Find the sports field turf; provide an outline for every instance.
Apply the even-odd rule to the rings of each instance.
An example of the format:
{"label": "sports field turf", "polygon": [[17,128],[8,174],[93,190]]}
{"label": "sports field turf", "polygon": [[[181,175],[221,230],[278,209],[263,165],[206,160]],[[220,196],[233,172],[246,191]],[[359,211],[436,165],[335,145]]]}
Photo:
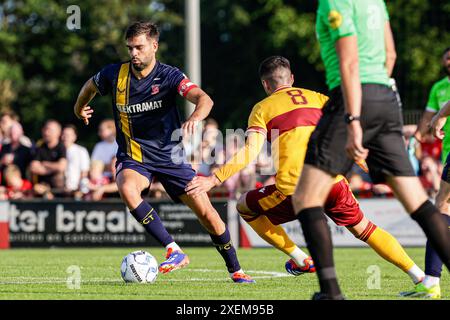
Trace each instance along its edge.
{"label": "sports field turf", "polygon": [[[125,284],[120,277],[120,266],[122,258],[129,252],[143,248],[107,248],[103,249],[16,249],[0,251],[0,299],[146,299],[189,300],[228,299],[238,300],[255,299],[283,300],[290,299],[309,299],[318,288],[316,275],[309,274],[296,277],[288,275],[284,269],[285,256],[274,249],[239,249],[238,254],[243,268],[256,279],[256,284],[234,284],[228,277],[223,261],[214,248],[185,248],[192,261],[188,267],[165,275],[159,274],[156,282],[152,284]],[[336,248],[334,252],[337,271],[342,289],[348,299],[404,299],[397,296],[398,292],[412,289],[412,283],[406,274],[383,260],[368,248]],[[79,289],[69,289],[67,279],[72,275],[67,272],[70,266],[79,266],[81,271],[81,283]],[[407,248],[406,250],[419,266],[423,266],[424,248]],[[441,285],[443,298],[450,297],[450,277],[448,272],[444,270]],[[163,248],[147,248],[161,263],[164,253]],[[377,283],[377,269],[381,274]]]}

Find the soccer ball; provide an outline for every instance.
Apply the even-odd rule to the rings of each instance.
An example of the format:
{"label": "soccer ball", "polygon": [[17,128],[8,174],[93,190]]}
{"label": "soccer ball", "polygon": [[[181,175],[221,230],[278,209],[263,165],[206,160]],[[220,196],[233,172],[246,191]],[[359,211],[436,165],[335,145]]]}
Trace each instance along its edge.
{"label": "soccer ball", "polygon": [[136,251],[129,254],[123,258],[121,266],[121,273],[122,277],[125,282],[138,283],[152,283],[156,280],[158,273],[158,264],[156,259],[152,255],[147,252],[143,251]]}

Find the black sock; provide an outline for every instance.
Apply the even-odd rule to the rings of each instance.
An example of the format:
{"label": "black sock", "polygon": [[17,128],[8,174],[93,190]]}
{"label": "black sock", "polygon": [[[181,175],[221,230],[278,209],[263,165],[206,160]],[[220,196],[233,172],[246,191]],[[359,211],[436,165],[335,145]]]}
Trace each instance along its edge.
{"label": "black sock", "polygon": [[342,295],[337,280],[334,266],[333,255],[333,248],[331,234],[322,207],[314,207],[301,210],[297,215],[300,222],[308,249],[312,257],[317,270],[321,292],[332,297],[336,297]]}
{"label": "black sock", "polygon": [[164,247],[174,241],[172,237],[163,225],[157,213],[146,201],[142,201],[136,209],[130,211],[137,221],[143,225],[147,232],[151,234],[157,241],[161,243]]}
{"label": "black sock", "polygon": [[210,236],[214,245],[223,258],[226,264],[229,273],[233,273],[241,269],[240,265],[238,260],[236,251],[232,243],[230,235],[227,227],[225,231],[222,235],[214,235],[210,234]]}
{"label": "black sock", "polygon": [[[443,264],[437,253],[431,245],[430,241],[427,241],[426,245],[425,264],[425,274],[428,275],[435,277],[441,277],[442,267]],[[450,216],[443,214],[444,217],[447,221],[447,223],[450,229]]]}
{"label": "black sock", "polygon": [[432,247],[437,253],[442,261],[446,266],[449,271],[450,269],[450,234],[447,220],[431,202],[427,200],[416,211],[411,214],[411,218],[415,220],[420,225],[427,237]]}

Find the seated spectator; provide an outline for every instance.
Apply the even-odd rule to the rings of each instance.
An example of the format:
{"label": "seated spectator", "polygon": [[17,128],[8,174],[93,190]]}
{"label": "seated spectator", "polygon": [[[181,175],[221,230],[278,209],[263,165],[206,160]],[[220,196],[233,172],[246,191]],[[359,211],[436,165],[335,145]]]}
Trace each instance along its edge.
{"label": "seated spectator", "polygon": [[183,145],[187,158],[192,160],[191,164],[200,164],[200,159],[198,156],[200,155],[201,145],[208,145],[212,141],[205,141],[211,138],[214,146],[216,138],[219,133],[217,121],[211,118],[207,118],[203,123],[202,131],[198,134],[196,131],[194,135],[183,135]]}
{"label": "seated spectator", "polygon": [[429,197],[434,198],[438,191],[440,186],[440,178],[439,169],[437,163],[431,156],[427,156],[422,159],[421,166],[421,173],[419,178]]}
{"label": "seated spectator", "polygon": [[0,188],[0,200],[15,199],[24,199],[32,197],[32,191],[33,187],[30,181],[22,178],[20,169],[14,164],[10,164],[5,168],[4,172],[4,176],[6,184],[5,187]]}
{"label": "seated spectator", "polygon": [[[3,146],[0,152],[0,166],[2,173],[6,167],[12,164],[16,165],[19,169],[22,177],[26,178],[28,173],[27,171],[32,159],[32,152],[31,148],[25,145],[20,141],[23,136],[23,131],[22,127],[18,122],[14,122],[10,127],[9,139],[9,143]],[[2,179],[2,184],[4,184],[4,179]]]}
{"label": "seated spectator", "polygon": [[[240,196],[240,190],[250,190],[254,188],[256,181],[255,163],[253,162],[245,168],[239,172],[232,176],[223,183],[229,193],[229,199],[235,199]],[[244,143],[244,139],[239,135],[237,134],[227,135],[226,142],[226,148],[224,156],[227,161],[243,147]]]}
{"label": "seated spectator", "polygon": [[210,174],[213,166],[221,161],[220,156],[223,149],[221,138],[221,134],[218,128],[218,124],[214,119],[208,118],[205,122],[205,124],[202,135],[202,140],[199,147],[199,152],[193,154],[197,157],[194,159],[199,161],[197,168],[197,174],[206,176]]}
{"label": "seated spectator", "polygon": [[61,132],[61,125],[55,120],[48,120],[45,124],[42,130],[42,140],[37,143],[36,149],[30,167],[31,173],[33,174],[34,190],[36,195],[51,199],[55,196],[54,192],[56,192],[58,196],[62,196],[64,192],[64,174],[67,166],[66,153],[66,149],[60,140]]}
{"label": "seated spectator", "polygon": [[403,127],[403,131],[405,146],[407,150],[409,157],[409,159],[416,174],[418,174],[420,170],[420,167],[419,160],[421,157],[421,145],[416,140],[412,138],[417,129],[417,125],[406,125]]}
{"label": "seated spectator", "polygon": [[98,132],[99,137],[102,141],[95,144],[91,157],[91,160],[98,160],[102,161],[106,169],[104,175],[109,178],[113,177],[110,169],[112,161],[116,156],[118,146],[115,139],[116,137],[116,130],[114,120],[110,119],[104,119],[100,124]]}
{"label": "seated spectator", "polygon": [[[3,145],[11,143],[10,138],[11,126],[15,123],[19,123],[19,118],[17,114],[13,111],[11,110],[6,110],[8,111],[3,111],[0,115],[0,129],[2,137],[2,143]],[[20,138],[20,143],[25,146],[31,148],[32,144],[30,139],[24,135],[23,134]]]}
{"label": "seated spectator", "polygon": [[77,128],[73,125],[66,125],[63,129],[61,139],[66,149],[67,166],[65,172],[65,191],[69,196],[73,196],[75,192],[80,191],[81,183],[84,178],[87,181],[83,183],[88,183],[88,176],[90,161],[88,152],[86,148],[80,145],[75,143],[77,139]]}
{"label": "seated spectator", "polygon": [[[103,199],[106,195],[111,194],[118,194],[118,188],[115,180],[107,178],[104,174],[105,167],[103,162],[98,160],[92,160],[89,172],[89,194],[85,195],[84,199],[97,201]],[[117,158],[114,158],[112,164],[113,164],[112,168],[114,168],[115,160]],[[112,169],[113,177],[115,177],[115,169]]]}
{"label": "seated spectator", "polygon": [[422,142],[420,143],[421,151],[421,158],[427,157],[431,157],[433,159],[437,161],[441,161],[442,145],[442,140],[440,140],[436,138],[431,134],[427,134],[422,138]]}
{"label": "seated spectator", "polygon": [[103,162],[99,160],[92,160],[90,164],[89,173],[88,175],[89,179],[89,188],[90,190],[94,190],[98,188],[99,186],[104,185],[110,182],[110,179],[105,176],[104,173],[105,166]]}

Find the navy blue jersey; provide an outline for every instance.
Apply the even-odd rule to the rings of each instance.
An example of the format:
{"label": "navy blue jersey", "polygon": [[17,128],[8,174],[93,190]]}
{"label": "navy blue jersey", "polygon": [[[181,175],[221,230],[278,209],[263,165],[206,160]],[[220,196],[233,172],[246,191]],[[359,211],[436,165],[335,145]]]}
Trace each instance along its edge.
{"label": "navy blue jersey", "polygon": [[173,133],[181,127],[180,116],[176,104],[176,97],[177,93],[185,97],[189,90],[196,87],[179,69],[157,61],[155,66],[149,75],[139,80],[135,77],[128,62],[108,65],[94,76],[93,80],[98,90],[101,95],[112,94],[113,111],[117,130],[116,139],[119,147],[116,157],[121,158],[128,156],[141,163],[160,164],[173,164],[172,154],[173,150],[178,150],[176,162],[185,157],[181,147],[181,136]]}

